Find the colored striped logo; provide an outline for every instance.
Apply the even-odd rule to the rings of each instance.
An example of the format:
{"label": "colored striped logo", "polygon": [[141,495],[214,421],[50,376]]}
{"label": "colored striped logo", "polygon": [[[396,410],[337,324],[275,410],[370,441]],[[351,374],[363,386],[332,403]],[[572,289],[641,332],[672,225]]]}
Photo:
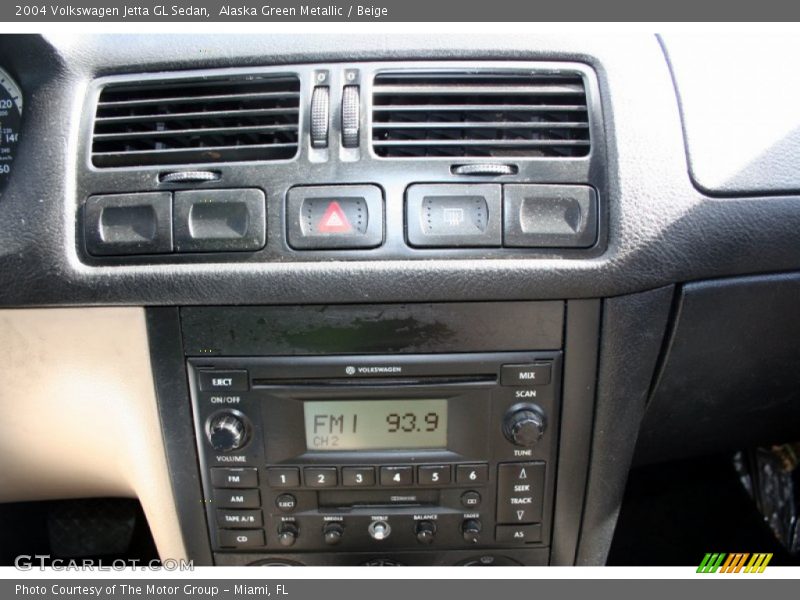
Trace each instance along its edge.
{"label": "colored striped logo", "polygon": [[733,553],[729,554],[723,553],[706,553],[702,561],[697,569],[697,573],[763,573],[773,556],[773,553]]}

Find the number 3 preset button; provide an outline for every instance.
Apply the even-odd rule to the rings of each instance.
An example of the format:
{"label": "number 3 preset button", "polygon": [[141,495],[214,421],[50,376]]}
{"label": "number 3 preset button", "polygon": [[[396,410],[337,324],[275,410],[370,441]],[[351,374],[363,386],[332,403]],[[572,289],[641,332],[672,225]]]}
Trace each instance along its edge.
{"label": "number 3 preset button", "polygon": [[380,468],[380,484],[383,486],[402,486],[411,485],[413,482],[413,468],[410,466],[389,466]]}
{"label": "number 3 preset button", "polygon": [[304,468],[304,478],[306,487],[314,488],[335,487],[338,483],[338,475],[336,467],[320,467],[316,468]]}
{"label": "number 3 preset button", "polygon": [[375,469],[372,467],[344,467],[342,470],[342,479],[343,485],[348,487],[371,486],[375,486]]}

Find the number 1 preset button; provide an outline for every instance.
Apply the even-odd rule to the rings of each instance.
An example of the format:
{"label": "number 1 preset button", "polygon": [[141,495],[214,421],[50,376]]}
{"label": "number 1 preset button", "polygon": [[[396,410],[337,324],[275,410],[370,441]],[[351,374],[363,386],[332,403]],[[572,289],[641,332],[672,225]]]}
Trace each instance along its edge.
{"label": "number 1 preset button", "polygon": [[315,488],[335,487],[338,483],[338,473],[336,467],[317,467],[315,468],[304,468],[304,478],[306,487]]}
{"label": "number 1 preset button", "polygon": [[410,466],[386,466],[380,468],[380,484],[383,486],[405,486],[413,484],[413,468]]}
{"label": "number 1 preset button", "polygon": [[300,479],[299,468],[267,468],[267,475],[268,485],[273,488],[296,488],[300,487]]}
{"label": "number 1 preset button", "polygon": [[344,467],[342,470],[342,481],[344,486],[351,487],[375,486],[375,469],[372,467]]}

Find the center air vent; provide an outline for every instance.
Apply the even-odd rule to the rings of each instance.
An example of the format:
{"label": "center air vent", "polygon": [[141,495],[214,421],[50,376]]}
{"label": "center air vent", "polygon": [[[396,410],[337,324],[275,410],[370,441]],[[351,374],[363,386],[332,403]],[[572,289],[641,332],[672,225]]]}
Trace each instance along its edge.
{"label": "center air vent", "polygon": [[372,142],[375,153],[382,157],[422,158],[427,157],[513,157],[525,158],[548,157],[580,157],[588,155],[590,148],[589,123],[586,96],[582,78],[579,74],[443,73],[387,73],[378,75],[374,80]]}
{"label": "center air vent", "polygon": [[300,84],[297,76],[275,75],[225,78],[141,82],[106,86],[99,96],[92,140],[92,162],[97,167],[117,167],[201,164],[241,161],[268,161],[292,158],[297,153],[298,143]]}

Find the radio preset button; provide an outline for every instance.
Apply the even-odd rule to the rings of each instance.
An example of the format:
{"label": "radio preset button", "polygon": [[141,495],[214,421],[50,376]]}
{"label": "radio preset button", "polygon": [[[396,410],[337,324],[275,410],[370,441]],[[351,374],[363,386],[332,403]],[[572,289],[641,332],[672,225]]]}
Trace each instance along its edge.
{"label": "radio preset button", "polygon": [[294,511],[297,505],[297,501],[295,497],[291,494],[281,494],[276,498],[275,503],[276,507],[283,512],[289,513]]}
{"label": "radio preset button", "polygon": [[263,520],[261,510],[225,510],[219,509],[216,511],[217,519],[217,523],[220,528],[248,528],[250,529],[263,526]]}
{"label": "radio preset button", "polygon": [[342,470],[342,482],[344,486],[351,487],[360,487],[375,486],[375,471],[374,467],[344,467]]}
{"label": "radio preset button", "polygon": [[257,469],[253,468],[211,468],[211,479],[213,487],[228,488],[254,488],[258,486],[258,476]]}
{"label": "radio preset button", "polygon": [[218,535],[220,547],[228,548],[245,548],[260,547],[265,545],[265,536],[263,530],[219,530]]}
{"label": "radio preset button", "polygon": [[480,493],[471,489],[470,491],[464,492],[461,497],[461,503],[463,507],[473,509],[478,507],[481,503],[482,499]]}
{"label": "radio preset button", "polygon": [[407,486],[413,484],[413,468],[410,466],[386,466],[380,468],[380,484],[383,486]]}
{"label": "radio preset button", "polygon": [[267,471],[267,478],[269,486],[273,488],[295,488],[300,487],[300,476],[298,468],[269,468]]}
{"label": "radio preset button", "polygon": [[479,464],[475,465],[456,465],[456,479],[457,483],[477,484],[488,482],[488,477],[489,469],[488,464]]}
{"label": "radio preset button", "polygon": [[522,544],[527,543],[540,542],[542,534],[541,528],[541,524],[532,524],[528,525],[500,525],[496,526],[495,538],[498,543],[518,543]]}
{"label": "radio preset button", "polygon": [[417,480],[420,485],[442,485],[449,484],[451,480],[451,470],[449,465],[442,465],[436,466],[430,465],[418,466],[418,473]]}
{"label": "radio preset button", "polygon": [[317,468],[305,468],[304,471],[305,486],[312,488],[320,488],[333,487],[338,484],[338,477],[337,468],[333,467],[319,467]]}
{"label": "radio preset button", "polygon": [[501,385],[508,386],[524,386],[545,385],[550,383],[552,366],[551,363],[530,363],[532,364],[510,365],[503,365],[501,368]]}
{"label": "radio preset button", "polygon": [[545,475],[545,462],[528,462],[526,463],[506,463],[498,466],[497,522],[515,524],[541,522],[543,506]]}
{"label": "radio preset button", "polygon": [[258,490],[234,490],[216,489],[213,493],[214,502],[218,507],[231,508],[260,508],[260,494]]}

